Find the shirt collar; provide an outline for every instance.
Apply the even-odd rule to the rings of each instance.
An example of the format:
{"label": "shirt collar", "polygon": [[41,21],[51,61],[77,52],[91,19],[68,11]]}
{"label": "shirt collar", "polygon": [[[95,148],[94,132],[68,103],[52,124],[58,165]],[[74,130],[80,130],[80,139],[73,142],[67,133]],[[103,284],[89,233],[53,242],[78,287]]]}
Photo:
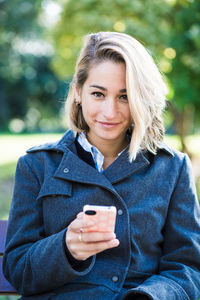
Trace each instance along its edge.
{"label": "shirt collar", "polygon": [[104,157],[102,153],[94,146],[91,144],[90,143],[87,138],[85,132],[81,132],[77,139],[77,140],[84,150],[90,153],[91,153],[92,156],[95,164],[96,169],[100,172],[103,172],[103,167]]}
{"label": "shirt collar", "polygon": [[[102,153],[94,146],[91,144],[90,143],[87,138],[85,132],[81,132],[77,139],[78,142],[82,147],[85,151],[90,152],[93,158],[95,165],[96,169],[100,172],[102,172],[104,171],[103,167],[104,157]],[[126,148],[119,153],[118,152],[118,156],[123,152]]]}

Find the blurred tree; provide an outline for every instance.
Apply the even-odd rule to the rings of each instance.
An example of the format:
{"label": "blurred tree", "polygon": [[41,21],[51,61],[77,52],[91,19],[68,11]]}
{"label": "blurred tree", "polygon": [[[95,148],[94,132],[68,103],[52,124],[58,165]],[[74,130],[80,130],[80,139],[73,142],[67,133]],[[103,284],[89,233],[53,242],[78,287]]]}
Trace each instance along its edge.
{"label": "blurred tree", "polygon": [[32,105],[47,115],[55,115],[61,107],[58,100],[64,98],[65,81],[72,76],[76,59],[82,43],[82,36],[90,32],[105,31],[116,31],[130,34],[140,41],[152,54],[164,76],[169,87],[168,124],[171,119],[177,132],[181,138],[183,150],[186,150],[185,136],[193,131],[193,124],[200,125],[200,87],[198,78],[200,71],[200,0],[117,0],[113,1],[95,0],[37,0],[33,3],[22,0],[14,0],[10,2],[4,0],[0,0],[0,49],[1,53],[0,62],[0,128],[6,128],[9,121],[15,117],[24,118]]}
{"label": "blurred tree", "polygon": [[31,107],[35,107],[43,115],[55,115],[59,110],[61,105],[58,100],[60,95],[59,88],[61,84],[59,80],[51,69],[50,64],[50,60],[53,53],[52,48],[48,43],[44,41],[44,29],[40,23],[40,17],[42,10],[42,5],[43,1],[39,0],[32,2],[14,0],[10,2],[1,0],[0,3],[0,53],[1,51],[0,61],[0,129],[3,130],[7,129],[10,121],[14,118],[24,119]]}
{"label": "blurred tree", "polygon": [[153,54],[159,58],[166,46],[168,35],[168,24],[165,16],[169,13],[171,8],[165,1],[157,0],[147,1],[149,0],[118,0],[114,1],[92,0],[81,0],[75,1],[71,0],[65,1],[59,0],[63,4],[60,23],[59,21],[53,32],[54,37],[53,42],[54,42],[55,54],[52,61],[53,67],[61,78],[65,78],[66,75],[71,75],[74,70],[74,65],[82,43],[82,36],[88,33],[100,31],[116,31],[130,34],[140,41],[152,51]]}
{"label": "blurred tree", "polygon": [[173,88],[173,98],[169,107],[174,117],[174,123],[177,131],[181,139],[183,151],[188,152],[187,145],[185,140],[186,136],[194,130],[194,124],[200,124],[200,45],[200,1],[188,1],[178,0],[172,8],[168,19],[170,27],[170,32],[169,45],[174,51],[165,53],[165,57],[169,62],[171,64],[168,75],[170,83]]}
{"label": "blurred tree", "polygon": [[200,103],[199,99],[200,93],[200,87],[198,78],[200,70],[199,56],[200,38],[200,4],[198,0],[154,0],[150,1],[144,0],[118,0],[114,1],[92,0],[80,0],[76,1],[70,0],[64,2],[60,1],[63,7],[60,21],[55,28],[54,33],[54,39],[56,52],[52,62],[53,67],[57,73],[62,78],[73,73],[74,66],[82,41],[82,36],[87,33],[101,31],[117,31],[127,33],[133,36],[141,42],[148,48],[153,55],[165,77],[169,87],[169,108],[176,132],[180,135],[183,151],[187,151],[185,140],[186,135],[192,132],[193,128],[193,121],[196,125],[200,123],[200,113],[199,115]]}

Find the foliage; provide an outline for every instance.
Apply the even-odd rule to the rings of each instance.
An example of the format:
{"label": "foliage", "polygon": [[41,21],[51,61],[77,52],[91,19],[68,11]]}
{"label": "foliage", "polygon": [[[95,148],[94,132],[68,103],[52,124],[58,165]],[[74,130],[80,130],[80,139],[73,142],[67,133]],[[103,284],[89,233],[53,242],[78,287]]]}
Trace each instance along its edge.
{"label": "foliage", "polygon": [[[61,15],[61,19],[54,30],[54,39],[56,47],[55,50],[57,54],[52,63],[57,73],[63,78],[67,75],[71,75],[74,69],[75,61],[79,52],[82,42],[82,36],[88,33],[102,31],[115,31],[124,32],[133,36],[140,41],[151,50],[153,54],[159,57],[161,52],[165,49],[166,38],[167,34],[167,21],[165,15],[171,11],[165,1],[154,0],[150,1],[144,0],[143,1],[137,0],[133,1],[131,0],[115,1],[91,0],[77,1],[69,0],[63,3],[63,10]],[[165,31],[165,35],[163,35],[163,31]]]}
{"label": "foliage", "polygon": [[[1,53],[0,62],[0,104],[1,108],[0,113],[0,130],[7,129],[10,121],[15,118],[22,119],[27,119],[25,129],[31,131],[42,116],[55,116],[59,111],[61,107],[59,100],[61,96],[61,83],[50,66],[50,62],[52,54],[48,45],[44,43],[44,32],[39,22],[39,17],[42,9],[41,4],[42,1],[37,0],[33,3],[29,2],[14,0],[10,2],[6,1],[0,1],[0,25],[1,29],[0,40],[0,49]],[[29,121],[30,117],[29,110],[35,106],[35,114],[32,113],[32,120]]]}
{"label": "foliage", "polygon": [[200,71],[200,4],[198,0],[171,0],[161,1],[157,0],[147,1],[133,0],[113,1],[91,0],[77,1],[69,0],[63,4],[62,18],[54,30],[54,38],[56,45],[57,58],[52,60],[52,64],[58,75],[62,78],[67,74],[71,74],[82,41],[81,36],[87,33],[99,31],[118,31],[127,33],[133,36],[144,44],[150,51],[159,65],[160,69],[164,75],[169,88],[169,93],[168,118],[172,117],[172,130],[176,132],[180,135],[181,139],[182,150],[187,151],[185,139],[186,135],[194,132],[194,124],[197,128],[200,123],[200,103],[199,99],[200,93],[199,77]]}
{"label": "foliage", "polygon": [[194,130],[194,124],[199,124],[200,120],[200,99],[199,101],[200,91],[199,79],[200,73],[200,1],[177,1],[175,5],[172,8],[172,12],[169,18],[170,27],[172,28],[169,40],[169,47],[175,50],[176,56],[171,61],[171,68],[169,75],[170,84],[174,87],[174,93],[171,107],[170,108],[173,113],[176,129],[182,139],[182,149],[187,151],[187,144],[185,141],[185,136]]}
{"label": "foliage", "polygon": [[[67,85],[73,73],[75,64],[82,42],[82,36],[90,32],[105,31],[116,31],[130,34],[140,41],[152,54],[165,78],[169,88],[169,101],[166,122],[171,132],[177,132],[181,138],[182,149],[187,151],[185,139],[186,135],[193,133],[195,128],[200,128],[200,87],[199,83],[200,65],[200,2],[196,0],[115,0],[108,1],[100,0],[38,0],[33,3],[22,0],[15,0],[11,2],[0,0],[0,24],[1,28],[0,41],[0,49],[1,53],[0,62],[0,130],[9,128],[9,122],[15,118],[22,119],[25,125],[21,124],[21,130],[32,131],[36,129],[59,129],[59,125],[55,123],[62,111]],[[57,17],[49,15],[51,22],[47,22],[45,18],[49,6],[54,6],[58,11]],[[52,125],[46,124],[43,119],[48,120]],[[16,128],[15,123],[10,128]]]}

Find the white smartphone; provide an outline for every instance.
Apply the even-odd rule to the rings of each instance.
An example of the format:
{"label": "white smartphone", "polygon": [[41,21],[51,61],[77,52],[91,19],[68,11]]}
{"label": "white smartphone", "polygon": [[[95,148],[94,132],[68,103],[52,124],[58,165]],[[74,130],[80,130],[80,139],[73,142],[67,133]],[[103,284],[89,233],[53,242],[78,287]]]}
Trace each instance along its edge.
{"label": "white smartphone", "polygon": [[96,221],[96,224],[92,226],[87,229],[88,232],[94,231],[109,232],[114,232],[115,228],[116,216],[116,207],[114,206],[109,206],[89,205],[85,205],[83,208],[84,215],[84,219],[87,221],[94,220]]}

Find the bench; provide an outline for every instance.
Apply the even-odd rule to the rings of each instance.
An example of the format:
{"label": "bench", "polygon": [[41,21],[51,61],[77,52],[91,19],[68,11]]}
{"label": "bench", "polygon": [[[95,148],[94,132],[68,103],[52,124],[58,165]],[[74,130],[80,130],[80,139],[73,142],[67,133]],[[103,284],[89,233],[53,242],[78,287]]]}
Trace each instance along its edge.
{"label": "bench", "polygon": [[3,274],[2,267],[3,256],[5,249],[5,243],[6,237],[7,225],[8,221],[6,220],[0,220],[0,295],[18,295],[17,291],[16,291],[6,279]]}

